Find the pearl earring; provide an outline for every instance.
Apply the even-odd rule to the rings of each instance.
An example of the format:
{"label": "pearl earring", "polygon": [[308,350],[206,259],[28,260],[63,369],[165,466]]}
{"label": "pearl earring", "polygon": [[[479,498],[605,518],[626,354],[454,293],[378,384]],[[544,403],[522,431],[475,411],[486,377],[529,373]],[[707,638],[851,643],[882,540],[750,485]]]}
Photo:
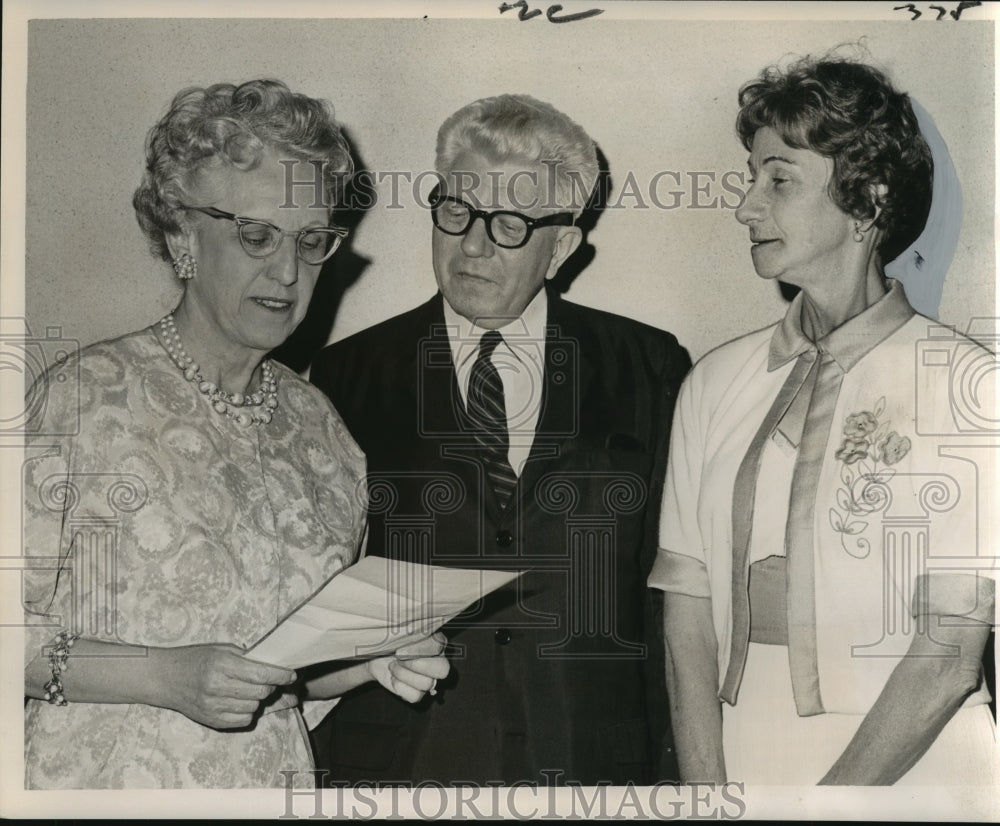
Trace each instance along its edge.
{"label": "pearl earring", "polygon": [[197,263],[193,256],[189,253],[185,252],[180,256],[172,260],[172,265],[178,277],[183,280],[188,280],[194,278],[197,273]]}

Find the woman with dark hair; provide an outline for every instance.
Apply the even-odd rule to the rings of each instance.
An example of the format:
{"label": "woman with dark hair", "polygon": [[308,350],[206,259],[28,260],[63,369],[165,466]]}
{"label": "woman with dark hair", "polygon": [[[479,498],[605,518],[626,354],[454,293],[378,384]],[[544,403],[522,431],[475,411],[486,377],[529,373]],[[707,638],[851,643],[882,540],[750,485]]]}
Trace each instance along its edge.
{"label": "woman with dark hair", "polygon": [[[758,784],[994,783],[993,734],[980,662],[993,618],[994,593],[988,520],[976,520],[980,502],[992,502],[989,458],[946,448],[953,398],[945,365],[992,357],[960,335],[935,342],[931,361],[924,356],[930,321],[914,313],[898,283],[884,277],[883,265],[908,247],[921,231],[931,202],[932,160],[906,95],[897,92],[880,71],[856,61],[805,58],[784,71],[771,68],[740,90],[737,129],[750,157],[751,184],[735,217],[750,230],[751,254],[757,275],[801,288],[781,323],[732,341],[705,356],[685,381],[675,413],[657,559],[649,584],[665,591],[664,624],[671,712],[682,778],[687,781],[741,781]],[[971,399],[982,422],[995,395],[995,369],[977,370]]]}
{"label": "woman with dark hair", "polygon": [[[314,667],[305,674],[255,661],[244,652],[356,557],[365,520],[365,459],[323,393],[267,357],[302,321],[321,267],[347,234],[329,221],[352,165],[348,147],[326,103],[291,91],[276,80],[185,89],[148,136],[146,174],[133,202],[155,255],[171,263],[183,290],[175,310],[146,329],[88,347],[42,380],[46,402],[25,467],[25,549],[36,562],[26,565],[25,767],[28,788],[217,788],[313,785],[312,760],[299,700],[328,701],[373,678],[408,702],[416,702],[449,670],[438,634],[392,657]],[[321,172],[321,194],[290,203],[286,181],[299,163]]]}

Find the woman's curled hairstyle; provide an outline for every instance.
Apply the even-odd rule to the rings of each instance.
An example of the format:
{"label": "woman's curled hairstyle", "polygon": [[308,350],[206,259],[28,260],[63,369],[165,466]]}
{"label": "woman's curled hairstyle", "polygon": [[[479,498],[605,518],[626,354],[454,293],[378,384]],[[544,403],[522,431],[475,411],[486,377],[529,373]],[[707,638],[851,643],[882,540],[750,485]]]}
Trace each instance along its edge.
{"label": "woman's curled hairstyle", "polygon": [[[149,132],[146,142],[146,172],[132,199],[137,218],[154,255],[169,261],[166,234],[180,231],[182,224],[180,207],[199,172],[224,163],[241,170],[254,169],[268,150],[295,160],[324,164],[322,178],[324,204],[331,209],[338,204],[353,169],[349,148],[328,102],[293,92],[279,80],[261,79],[237,85],[227,83],[184,89],[175,96],[168,112]],[[296,180],[309,177],[298,171]]]}
{"label": "woman's curled hairstyle", "polygon": [[[883,265],[898,256],[918,238],[926,222],[932,198],[933,164],[930,149],[922,136],[908,96],[895,90],[882,72],[864,63],[833,57],[818,59],[803,57],[785,70],[771,66],[740,89],[737,132],[748,151],[758,128],[773,127],[789,147],[813,151],[834,161],[830,196],[842,211],[860,220],[870,220],[880,208],[875,225],[884,232],[878,250]],[[887,189],[883,198],[876,194],[879,183]]]}

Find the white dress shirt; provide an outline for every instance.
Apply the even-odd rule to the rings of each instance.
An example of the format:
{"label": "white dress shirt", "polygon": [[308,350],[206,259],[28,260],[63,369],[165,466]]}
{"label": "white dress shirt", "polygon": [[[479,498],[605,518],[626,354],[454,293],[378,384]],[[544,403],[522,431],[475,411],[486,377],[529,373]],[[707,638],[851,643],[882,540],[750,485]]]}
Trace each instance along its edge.
{"label": "white dress shirt", "polygon": [[[509,440],[508,460],[516,475],[520,476],[533,444],[542,398],[544,371],[545,331],[547,319],[547,294],[542,288],[521,315],[499,329],[504,341],[492,353],[491,361],[498,371],[503,385]],[[467,404],[467,390],[472,367],[478,354],[481,336],[488,331],[458,314],[445,299],[444,314],[452,356],[463,404]]]}

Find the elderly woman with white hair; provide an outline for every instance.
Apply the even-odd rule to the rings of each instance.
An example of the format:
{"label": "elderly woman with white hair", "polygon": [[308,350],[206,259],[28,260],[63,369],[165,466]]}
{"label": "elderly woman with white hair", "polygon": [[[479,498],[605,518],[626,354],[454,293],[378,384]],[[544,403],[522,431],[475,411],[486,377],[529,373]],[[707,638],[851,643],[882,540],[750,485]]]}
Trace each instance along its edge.
{"label": "elderly woman with white hair", "polygon": [[[137,216],[156,256],[171,263],[183,290],[175,310],[145,329],[92,345],[73,357],[58,381],[46,377],[47,402],[26,470],[25,555],[41,559],[26,572],[25,765],[28,788],[215,788],[283,786],[290,771],[295,785],[312,784],[312,760],[299,700],[331,698],[374,678],[407,701],[418,701],[449,669],[436,636],[415,645],[408,656],[313,667],[306,675],[256,661],[243,652],[353,560],[358,552],[365,515],[363,455],[327,400],[293,372],[267,357],[302,321],[320,271],[347,233],[329,220],[352,164],[348,146],[327,105],[269,79],[183,90],[148,135],[146,175],[134,198]],[[325,202],[287,203],[285,177],[297,163],[321,170]],[[116,521],[114,544],[95,549],[85,527],[107,523],[109,508]]]}

